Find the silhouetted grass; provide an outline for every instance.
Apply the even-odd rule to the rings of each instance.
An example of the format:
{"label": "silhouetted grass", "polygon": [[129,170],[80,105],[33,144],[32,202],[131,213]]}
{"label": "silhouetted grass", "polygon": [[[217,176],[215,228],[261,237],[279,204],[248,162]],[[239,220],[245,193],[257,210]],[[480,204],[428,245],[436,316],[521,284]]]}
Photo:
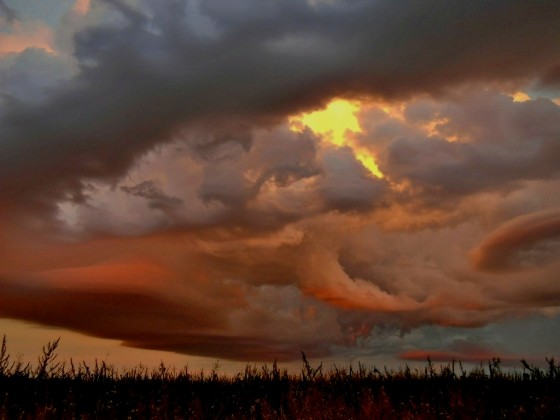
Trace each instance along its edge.
{"label": "silhouetted grass", "polygon": [[154,370],[143,366],[121,371],[103,362],[93,364],[58,361],[55,353],[59,340],[45,345],[36,366],[12,359],[8,354],[5,336],[0,349],[0,419],[36,418],[91,419],[116,418],[164,418],[329,419],[398,419],[543,418],[560,419],[560,366],[550,359],[545,370],[521,361],[522,372],[502,371],[498,358],[469,371],[454,362],[436,368],[429,359],[424,369],[380,370],[359,365],[357,369],[334,367],[325,372],[322,366],[312,367],[302,352],[303,366],[300,374],[290,374],[276,365],[247,366],[244,371],[233,376],[219,375],[216,368],[208,373],[191,373],[188,369],[174,370],[162,364]]}

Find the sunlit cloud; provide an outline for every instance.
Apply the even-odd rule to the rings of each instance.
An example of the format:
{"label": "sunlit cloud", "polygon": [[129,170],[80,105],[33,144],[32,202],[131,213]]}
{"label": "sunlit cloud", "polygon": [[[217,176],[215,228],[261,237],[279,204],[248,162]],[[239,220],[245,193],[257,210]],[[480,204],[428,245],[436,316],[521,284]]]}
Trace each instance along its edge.
{"label": "sunlit cloud", "polygon": [[525,102],[531,100],[531,97],[526,93],[521,91],[517,91],[519,92],[516,92],[512,95],[514,102]]}

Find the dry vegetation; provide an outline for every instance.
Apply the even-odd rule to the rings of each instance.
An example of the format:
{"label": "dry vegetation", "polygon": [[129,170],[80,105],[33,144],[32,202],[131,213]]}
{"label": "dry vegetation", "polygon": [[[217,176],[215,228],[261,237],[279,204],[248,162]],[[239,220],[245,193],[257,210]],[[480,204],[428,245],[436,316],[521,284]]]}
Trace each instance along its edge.
{"label": "dry vegetation", "polygon": [[543,370],[521,361],[521,371],[502,371],[498,358],[467,372],[459,362],[436,367],[429,361],[423,370],[380,370],[359,365],[357,369],[333,367],[328,371],[310,365],[304,354],[301,374],[293,375],[277,366],[246,366],[245,371],[234,376],[221,375],[215,370],[193,374],[186,369],[176,371],[161,364],[156,370],[141,366],[133,369],[120,371],[104,362],[89,366],[84,363],[59,362],[56,355],[58,340],[46,345],[35,366],[10,358],[4,337],[0,351],[0,419],[37,418],[89,419],[110,418],[154,418],[311,419],[398,419],[543,418],[560,418],[560,365],[548,359],[548,368]]}

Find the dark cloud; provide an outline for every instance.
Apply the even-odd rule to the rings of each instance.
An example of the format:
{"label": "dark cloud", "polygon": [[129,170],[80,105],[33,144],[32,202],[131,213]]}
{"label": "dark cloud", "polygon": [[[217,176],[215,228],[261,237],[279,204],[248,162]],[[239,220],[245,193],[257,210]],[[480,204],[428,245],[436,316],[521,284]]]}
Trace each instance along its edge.
{"label": "dark cloud", "polygon": [[18,20],[18,16],[14,11],[14,10],[9,7],[5,4],[3,0],[0,0],[0,14],[1,14],[5,17],[8,22],[8,23],[12,23],[17,20]]}
{"label": "dark cloud", "polygon": [[550,87],[558,89],[560,88],[560,65],[558,65],[549,69],[548,69],[540,79],[540,87]]}
{"label": "dark cloud", "polygon": [[253,124],[259,124],[259,119],[296,112],[325,101],[334,95],[409,95],[415,92],[441,90],[450,85],[469,81],[526,78],[553,64],[558,52],[558,17],[560,10],[554,2],[540,2],[530,6],[524,2],[451,4],[445,3],[396,5],[390,2],[345,2],[323,3],[313,6],[304,1],[226,2],[216,0],[198,4],[199,13],[209,21],[210,35],[201,34],[189,19],[187,2],[174,1],[164,5],[143,2],[134,7],[115,0],[98,5],[122,16],[116,23],[91,26],[75,34],[75,54],[81,64],[81,73],[52,93],[46,103],[39,105],[7,104],[0,118],[4,148],[0,162],[2,185],[4,202],[35,205],[61,198],[80,189],[84,178],[110,178],[122,175],[139,155],[160,142],[165,141],[178,129],[200,118],[213,118],[223,115],[252,115]]}
{"label": "dark cloud", "polygon": [[40,103],[48,99],[53,88],[68,80],[72,75],[72,71],[69,67],[67,61],[53,55],[42,49],[34,48],[27,48],[19,54],[10,56],[0,61],[0,98],[7,106],[25,103]]}
{"label": "dark cloud", "polygon": [[383,181],[372,177],[370,172],[356,159],[350,148],[341,148],[343,149],[330,150],[325,153],[323,164],[325,168],[325,175],[318,185],[322,198],[325,202],[327,208],[342,211],[370,211],[377,206],[381,204],[381,199],[386,190],[387,184]]}

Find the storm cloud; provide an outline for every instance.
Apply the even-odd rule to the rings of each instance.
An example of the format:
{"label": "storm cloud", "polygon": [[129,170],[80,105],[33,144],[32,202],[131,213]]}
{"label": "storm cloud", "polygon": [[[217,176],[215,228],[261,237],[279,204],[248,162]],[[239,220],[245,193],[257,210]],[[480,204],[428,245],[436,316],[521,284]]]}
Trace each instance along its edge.
{"label": "storm cloud", "polygon": [[[0,263],[0,316],[59,326],[101,337],[123,340],[124,345],[240,360],[286,360],[299,357],[299,349],[318,357],[341,354],[369,340],[380,326],[405,335],[428,326],[477,328],[514,317],[537,316],[560,305],[558,276],[560,187],[560,108],[555,86],[560,50],[560,5],[552,1],[529,2],[483,1],[457,2],[191,0],[146,1],[96,0],[77,3],[63,12],[54,26],[25,15],[9,3],[0,1],[0,19],[7,29],[0,37]],[[311,128],[295,129],[289,118],[325,107],[334,97],[356,101],[360,132],[347,132],[345,144],[336,144]],[[393,353],[414,359],[425,350],[394,348]],[[446,354],[467,354],[471,349],[459,344],[445,348]],[[382,175],[376,177],[363,161],[364,155],[374,160]]]}

